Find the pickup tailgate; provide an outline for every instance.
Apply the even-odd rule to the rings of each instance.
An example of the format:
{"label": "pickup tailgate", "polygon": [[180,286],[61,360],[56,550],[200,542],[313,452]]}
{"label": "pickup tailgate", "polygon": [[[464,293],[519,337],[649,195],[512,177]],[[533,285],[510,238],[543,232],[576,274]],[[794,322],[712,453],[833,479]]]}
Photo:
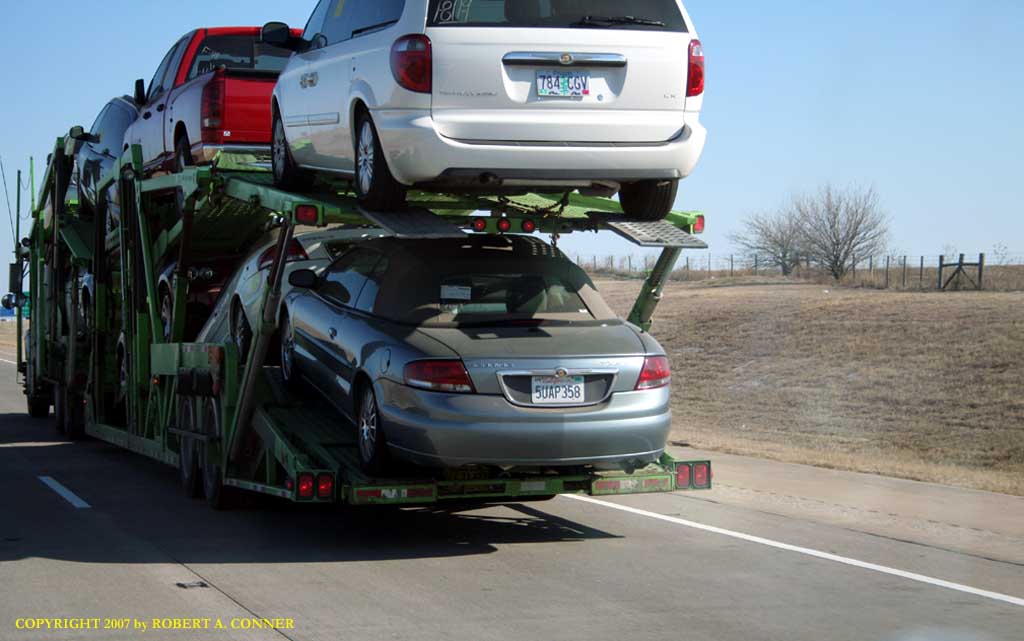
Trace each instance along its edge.
{"label": "pickup tailgate", "polygon": [[259,72],[227,69],[217,73],[211,83],[221,83],[222,99],[221,127],[225,143],[271,144],[271,105],[272,93],[278,76],[277,72]]}

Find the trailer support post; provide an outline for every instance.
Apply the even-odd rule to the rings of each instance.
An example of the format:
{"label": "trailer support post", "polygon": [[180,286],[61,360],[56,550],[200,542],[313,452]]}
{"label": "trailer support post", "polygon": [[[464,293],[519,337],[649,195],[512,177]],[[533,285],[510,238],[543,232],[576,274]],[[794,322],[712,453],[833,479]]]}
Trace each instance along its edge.
{"label": "trailer support post", "polygon": [[650,274],[643,283],[642,290],[628,318],[629,322],[633,323],[646,332],[650,330],[654,311],[661,300],[665,285],[683,251],[679,247],[668,247],[663,250]]}

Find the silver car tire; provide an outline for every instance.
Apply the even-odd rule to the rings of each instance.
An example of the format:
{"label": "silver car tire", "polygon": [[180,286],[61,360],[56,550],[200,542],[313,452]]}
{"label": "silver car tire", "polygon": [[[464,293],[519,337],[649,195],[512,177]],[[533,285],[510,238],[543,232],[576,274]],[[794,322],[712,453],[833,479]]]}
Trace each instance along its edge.
{"label": "silver car tire", "polygon": [[361,390],[357,422],[357,435],[358,449],[361,466],[364,472],[374,474],[384,472],[387,460],[387,449],[385,436],[381,425],[379,409],[372,384],[367,383]]}

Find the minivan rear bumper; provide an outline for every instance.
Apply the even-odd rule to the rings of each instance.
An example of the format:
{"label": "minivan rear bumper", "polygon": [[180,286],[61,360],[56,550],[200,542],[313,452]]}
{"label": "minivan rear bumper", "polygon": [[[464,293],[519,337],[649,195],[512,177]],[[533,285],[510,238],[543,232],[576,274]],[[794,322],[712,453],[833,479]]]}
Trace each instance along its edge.
{"label": "minivan rear bumper", "polygon": [[671,140],[660,143],[589,143],[497,141],[462,141],[444,137],[437,131],[428,110],[378,110],[372,114],[389,167],[397,180],[406,185],[420,185],[472,187],[586,185],[596,182],[628,182],[650,179],[679,179],[688,176],[696,166],[705,145],[707,133],[700,121],[698,113],[684,112],[680,133]]}

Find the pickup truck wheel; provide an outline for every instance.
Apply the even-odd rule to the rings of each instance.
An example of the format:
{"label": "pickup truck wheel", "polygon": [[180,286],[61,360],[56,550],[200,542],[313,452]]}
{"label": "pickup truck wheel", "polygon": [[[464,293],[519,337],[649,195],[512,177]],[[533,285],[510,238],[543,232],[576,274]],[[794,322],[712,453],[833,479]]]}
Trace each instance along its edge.
{"label": "pickup truck wheel", "polygon": [[313,180],[312,174],[299,168],[295,163],[288,144],[282,119],[279,115],[275,115],[273,121],[272,150],[272,166],[275,185],[282,189],[292,191],[307,191],[312,188]]}
{"label": "pickup truck wheel", "polygon": [[368,113],[363,112],[357,117],[355,153],[356,178],[355,183],[356,192],[362,204],[373,211],[391,211],[404,209],[406,202],[406,187],[396,181],[388,166],[375,128]]}
{"label": "pickup truck wheel", "polygon": [[[197,453],[197,441],[192,438],[180,437],[179,464],[179,479],[186,497],[192,499],[199,498],[203,489]],[[187,432],[196,432],[195,404],[193,398],[186,398],[180,403],[178,420],[180,429]]]}
{"label": "pickup truck wheel", "polygon": [[174,167],[174,173],[182,173],[188,167],[194,164],[190,145],[186,134],[181,134],[177,139],[175,144]]}
{"label": "pickup truck wheel", "polygon": [[619,196],[621,205],[626,216],[635,220],[650,221],[662,220],[668,215],[674,203],[678,190],[678,180],[648,180],[622,185]]}
{"label": "pickup truck wheel", "polygon": [[384,471],[387,463],[387,447],[384,433],[380,421],[378,406],[372,384],[366,382],[361,391],[357,425],[357,434],[360,463],[363,471],[372,474],[379,474]]}

